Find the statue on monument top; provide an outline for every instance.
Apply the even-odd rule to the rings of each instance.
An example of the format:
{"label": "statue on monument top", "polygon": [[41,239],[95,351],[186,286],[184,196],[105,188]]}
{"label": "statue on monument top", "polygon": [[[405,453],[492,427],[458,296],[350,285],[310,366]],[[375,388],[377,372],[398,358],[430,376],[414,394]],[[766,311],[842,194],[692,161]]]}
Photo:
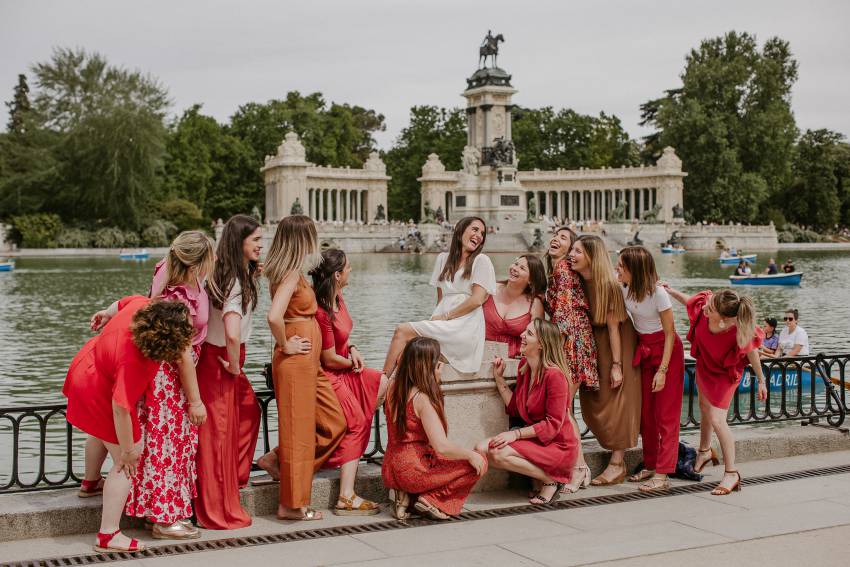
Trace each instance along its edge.
{"label": "statue on monument top", "polygon": [[499,49],[498,44],[505,41],[503,35],[499,34],[495,36],[492,35],[491,30],[488,30],[487,36],[484,39],[479,50],[479,69],[486,67],[487,57],[492,57],[493,67],[497,67],[497,58]]}

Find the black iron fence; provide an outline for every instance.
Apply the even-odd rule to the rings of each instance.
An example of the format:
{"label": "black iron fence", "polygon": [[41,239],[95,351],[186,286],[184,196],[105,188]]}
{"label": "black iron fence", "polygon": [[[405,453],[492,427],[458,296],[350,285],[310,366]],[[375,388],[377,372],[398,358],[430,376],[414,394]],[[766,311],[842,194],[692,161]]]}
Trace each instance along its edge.
{"label": "black iron fence", "polygon": [[[732,425],[801,421],[816,424],[821,422],[835,428],[842,427],[848,408],[848,366],[850,354],[829,356],[822,355],[763,361],[763,369],[769,384],[768,398],[764,402],[757,400],[757,385],[751,370],[747,369],[730,407],[728,421]],[[0,408],[0,494],[66,487],[80,484],[83,467],[82,454],[85,435],[66,422],[64,404]],[[266,451],[276,444],[276,411],[273,392],[267,388],[256,392],[262,411],[259,449]],[[697,429],[700,421],[694,362],[688,362],[686,368],[681,424],[684,430]],[[382,412],[377,412],[373,424],[372,440],[363,460],[376,461],[384,454],[385,426]],[[592,434],[585,425],[581,438],[591,438]]]}

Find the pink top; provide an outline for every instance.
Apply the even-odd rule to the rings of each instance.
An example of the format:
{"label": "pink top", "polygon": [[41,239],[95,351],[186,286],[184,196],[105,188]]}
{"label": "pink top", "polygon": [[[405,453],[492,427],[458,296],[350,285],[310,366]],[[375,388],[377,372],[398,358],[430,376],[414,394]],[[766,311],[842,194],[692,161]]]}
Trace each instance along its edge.
{"label": "pink top", "polygon": [[485,340],[508,343],[508,356],[512,358],[520,355],[521,334],[531,321],[531,309],[533,302],[529,305],[529,311],[519,316],[506,319],[499,314],[492,295],[489,295],[483,306],[485,322]]}
{"label": "pink top", "polygon": [[184,285],[162,287],[168,279],[167,271],[164,267],[165,259],[157,263],[152,284],[152,290],[162,288],[162,290],[157,297],[168,300],[174,300],[183,302],[189,308],[195,333],[192,339],[192,346],[202,345],[206,337],[209,318],[209,298],[205,288],[201,282],[197,280],[197,290]]}

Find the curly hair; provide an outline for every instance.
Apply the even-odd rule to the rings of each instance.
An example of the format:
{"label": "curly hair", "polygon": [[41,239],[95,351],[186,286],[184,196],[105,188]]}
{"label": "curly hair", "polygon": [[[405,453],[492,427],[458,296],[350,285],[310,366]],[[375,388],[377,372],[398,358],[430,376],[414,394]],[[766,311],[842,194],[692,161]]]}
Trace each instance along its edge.
{"label": "curly hair", "polygon": [[134,343],[146,358],[160,362],[173,362],[179,359],[181,354],[191,343],[194,332],[188,307],[181,302],[162,300],[152,300],[149,304],[137,311],[134,316],[131,328]]}

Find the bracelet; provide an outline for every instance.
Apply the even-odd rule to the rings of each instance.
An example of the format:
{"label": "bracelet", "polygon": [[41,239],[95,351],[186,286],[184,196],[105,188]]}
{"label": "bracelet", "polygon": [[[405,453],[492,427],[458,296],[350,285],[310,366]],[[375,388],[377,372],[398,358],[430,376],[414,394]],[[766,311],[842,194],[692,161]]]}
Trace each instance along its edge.
{"label": "bracelet", "polygon": [[200,400],[196,402],[191,402],[187,405],[189,405],[189,407],[194,407],[203,406],[203,401],[200,401]]}
{"label": "bracelet", "polygon": [[356,345],[350,344],[349,347],[349,351],[353,350],[351,349],[358,350],[359,353],[359,350]]}
{"label": "bracelet", "polygon": [[515,430],[516,434],[516,440],[518,440],[522,439],[522,433],[521,429],[517,429]]}
{"label": "bracelet", "polygon": [[615,361],[611,363],[613,364],[611,365],[616,366],[622,366],[622,362],[618,361]]}
{"label": "bracelet", "polygon": [[658,371],[659,372],[666,373],[668,369],[668,366],[664,365],[665,366],[659,366]]}

